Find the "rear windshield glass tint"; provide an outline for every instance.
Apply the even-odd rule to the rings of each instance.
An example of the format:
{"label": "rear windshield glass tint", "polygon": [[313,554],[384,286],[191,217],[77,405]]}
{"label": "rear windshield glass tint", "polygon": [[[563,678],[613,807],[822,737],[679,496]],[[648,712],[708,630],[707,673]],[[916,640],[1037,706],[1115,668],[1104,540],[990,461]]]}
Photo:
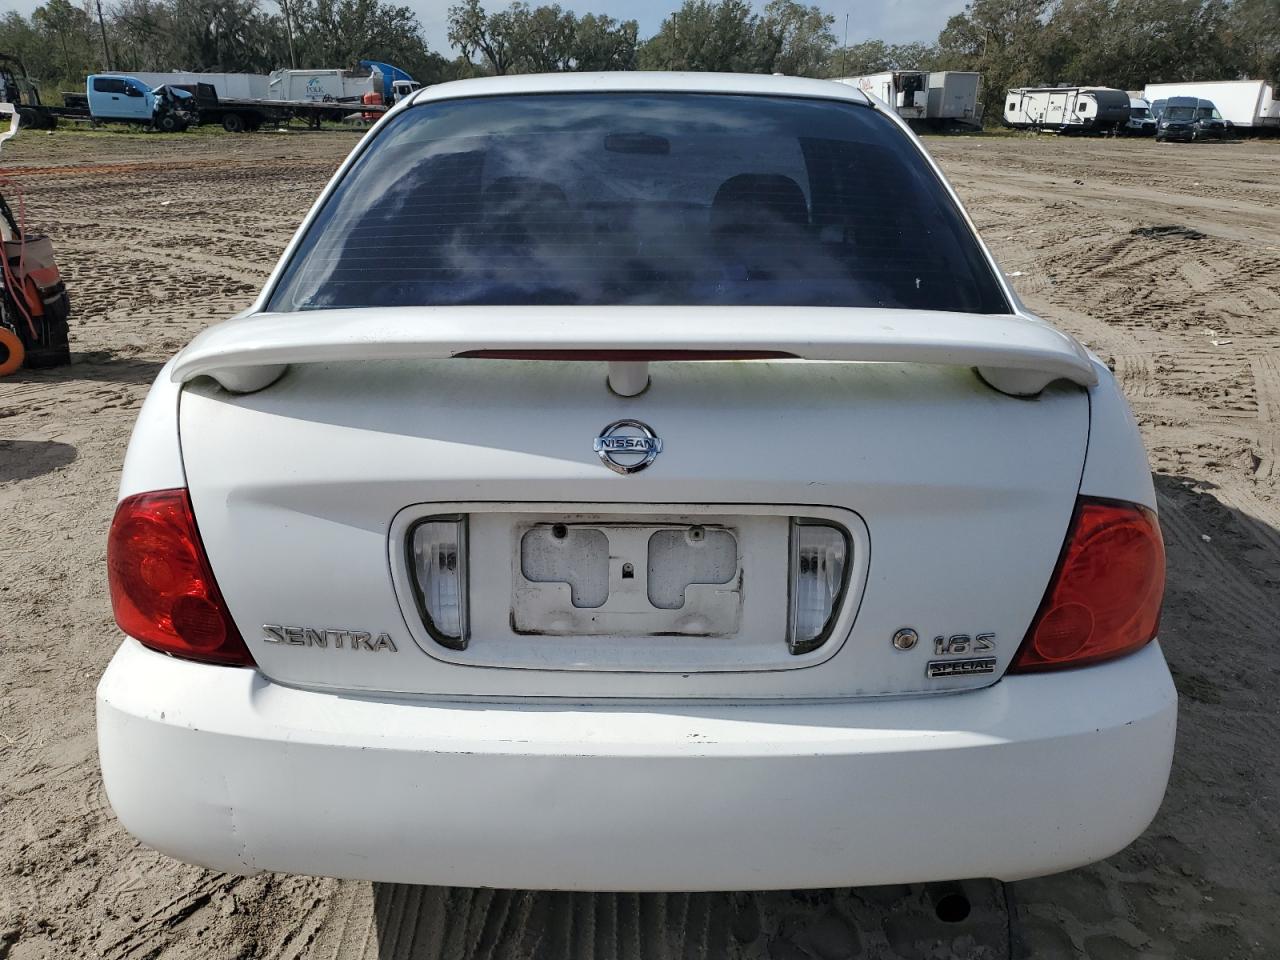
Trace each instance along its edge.
{"label": "rear windshield glass tint", "polygon": [[399,114],[378,135],[332,194],[289,263],[270,303],[275,311],[371,306],[600,304],[867,306],[975,312],[1007,312],[1008,306],[973,237],[933,172],[900,129],[865,106],[835,101],[728,95],[566,94],[464,99],[423,104]]}

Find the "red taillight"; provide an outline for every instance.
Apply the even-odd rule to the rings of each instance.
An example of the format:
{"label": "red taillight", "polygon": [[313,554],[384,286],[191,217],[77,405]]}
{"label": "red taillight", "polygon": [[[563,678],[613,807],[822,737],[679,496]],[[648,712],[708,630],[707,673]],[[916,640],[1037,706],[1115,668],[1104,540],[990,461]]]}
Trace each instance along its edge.
{"label": "red taillight", "polygon": [[1013,673],[1074,667],[1116,657],[1140,648],[1154,638],[1158,629],[1165,579],[1165,556],[1161,533],[1154,513],[1141,505],[1082,497],[1078,503],[1063,554],[1038,612],[1008,671]]}
{"label": "red taillight", "polygon": [[115,620],[123,631],[149,647],[186,658],[223,664],[253,666],[254,662],[226,608],[201,545],[187,489],[169,489],[130,496],[119,503],[110,530],[107,550],[109,583]]}

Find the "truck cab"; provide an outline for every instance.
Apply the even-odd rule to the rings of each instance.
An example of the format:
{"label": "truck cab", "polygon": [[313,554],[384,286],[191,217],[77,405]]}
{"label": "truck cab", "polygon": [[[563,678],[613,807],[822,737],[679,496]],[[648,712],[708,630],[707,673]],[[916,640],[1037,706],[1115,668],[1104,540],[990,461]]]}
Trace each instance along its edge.
{"label": "truck cab", "polygon": [[1143,98],[1130,97],[1130,117],[1123,129],[1130,134],[1143,135],[1153,135],[1156,131],[1157,121],[1152,112],[1151,105]]}
{"label": "truck cab", "polygon": [[154,90],[142,81],[132,77],[119,75],[90,75],[86,80],[86,96],[90,113],[94,121],[136,123],[168,132],[175,132],[186,128],[189,123],[188,113],[184,103],[193,101],[190,94],[162,86]]}
{"label": "truck cab", "polygon": [[150,123],[153,115],[156,99],[154,94],[148,86],[135,78],[120,76],[92,75],[86,79],[86,94],[90,110],[94,119],[106,121]]}
{"label": "truck cab", "polygon": [[393,104],[408,96],[421,87],[421,84],[413,80],[406,80],[401,79],[393,81],[391,103]]}

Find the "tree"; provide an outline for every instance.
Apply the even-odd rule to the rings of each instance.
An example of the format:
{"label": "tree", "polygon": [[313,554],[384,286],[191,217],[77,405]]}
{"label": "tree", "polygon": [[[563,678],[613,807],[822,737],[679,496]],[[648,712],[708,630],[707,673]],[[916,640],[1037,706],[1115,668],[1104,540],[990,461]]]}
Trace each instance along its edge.
{"label": "tree", "polygon": [[580,70],[613,70],[634,68],[636,56],[638,27],[635,21],[617,21],[610,17],[588,14],[580,18],[556,5],[532,7],[523,2],[512,3],[505,11],[488,14],[477,0],[465,0],[450,10],[450,40],[468,60],[479,54],[489,72],[496,74]]}
{"label": "tree", "polygon": [[73,6],[66,0],[50,0],[45,5],[36,8],[32,15],[32,24],[38,31],[56,42],[64,77],[71,77],[87,71],[92,61],[91,23],[85,11]]}
{"label": "tree", "polygon": [[505,23],[510,32],[510,48],[515,72],[528,73],[565,71],[571,69],[574,61],[574,42],[578,19],[572,14],[564,11],[559,5],[543,6],[531,9],[526,3],[516,2],[508,9]]}
{"label": "tree", "polygon": [[289,0],[295,28],[295,44],[300,64],[305,67],[353,67],[361,58],[395,63],[413,74],[427,66],[429,53],[417,16],[410,8],[376,0]]}
{"label": "tree", "polygon": [[1276,84],[1280,93],[1280,4],[1275,0],[1234,0],[1223,25],[1223,38],[1234,54],[1234,66],[1243,77],[1265,79]]}
{"label": "tree", "polygon": [[587,14],[578,19],[574,36],[574,69],[584,71],[630,70],[635,68],[638,44],[638,25],[635,20],[617,21],[608,16]]}
{"label": "tree", "polygon": [[933,69],[939,55],[936,46],[917,42],[905,44],[888,44],[880,40],[868,40],[845,48],[832,54],[831,67],[841,76],[859,76],[892,70]]}
{"label": "tree", "polygon": [[963,12],[950,18],[939,37],[937,64],[939,69],[977,70],[983,74],[984,113],[988,116],[1000,116],[1006,90],[1011,87],[1039,83],[1046,52],[1052,46],[1045,41],[1045,22],[1050,11],[1051,0],[971,0]]}
{"label": "tree", "polygon": [[759,27],[760,19],[745,0],[686,0],[680,8],[664,20],[657,34],[640,47],[639,64],[646,69],[736,72],[764,72],[761,65],[769,58],[767,49],[762,49]]}
{"label": "tree", "polygon": [[815,6],[805,6],[793,0],[770,0],[758,27],[763,39],[763,49],[766,59],[761,65],[763,72],[780,73],[792,76],[826,76],[830,70],[830,63],[836,41],[831,29],[835,18]]}
{"label": "tree", "polygon": [[484,57],[490,71],[497,75],[506,74],[511,68],[513,61],[511,16],[509,12],[487,14],[479,0],[466,0],[450,8],[448,37],[451,44],[458,48],[463,57],[469,60],[478,53]]}

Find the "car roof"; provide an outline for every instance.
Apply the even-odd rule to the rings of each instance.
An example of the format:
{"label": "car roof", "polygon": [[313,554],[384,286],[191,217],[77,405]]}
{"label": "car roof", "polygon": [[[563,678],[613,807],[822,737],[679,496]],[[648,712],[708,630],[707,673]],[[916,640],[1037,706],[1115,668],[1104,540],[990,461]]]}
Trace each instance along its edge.
{"label": "car roof", "polygon": [[832,99],[870,105],[869,98],[855,87],[829,80],[769,75],[696,72],[614,71],[610,72],[571,72],[487,77],[448,82],[424,88],[413,97],[413,103],[464,97],[555,93],[618,92],[706,93],[785,96]]}

